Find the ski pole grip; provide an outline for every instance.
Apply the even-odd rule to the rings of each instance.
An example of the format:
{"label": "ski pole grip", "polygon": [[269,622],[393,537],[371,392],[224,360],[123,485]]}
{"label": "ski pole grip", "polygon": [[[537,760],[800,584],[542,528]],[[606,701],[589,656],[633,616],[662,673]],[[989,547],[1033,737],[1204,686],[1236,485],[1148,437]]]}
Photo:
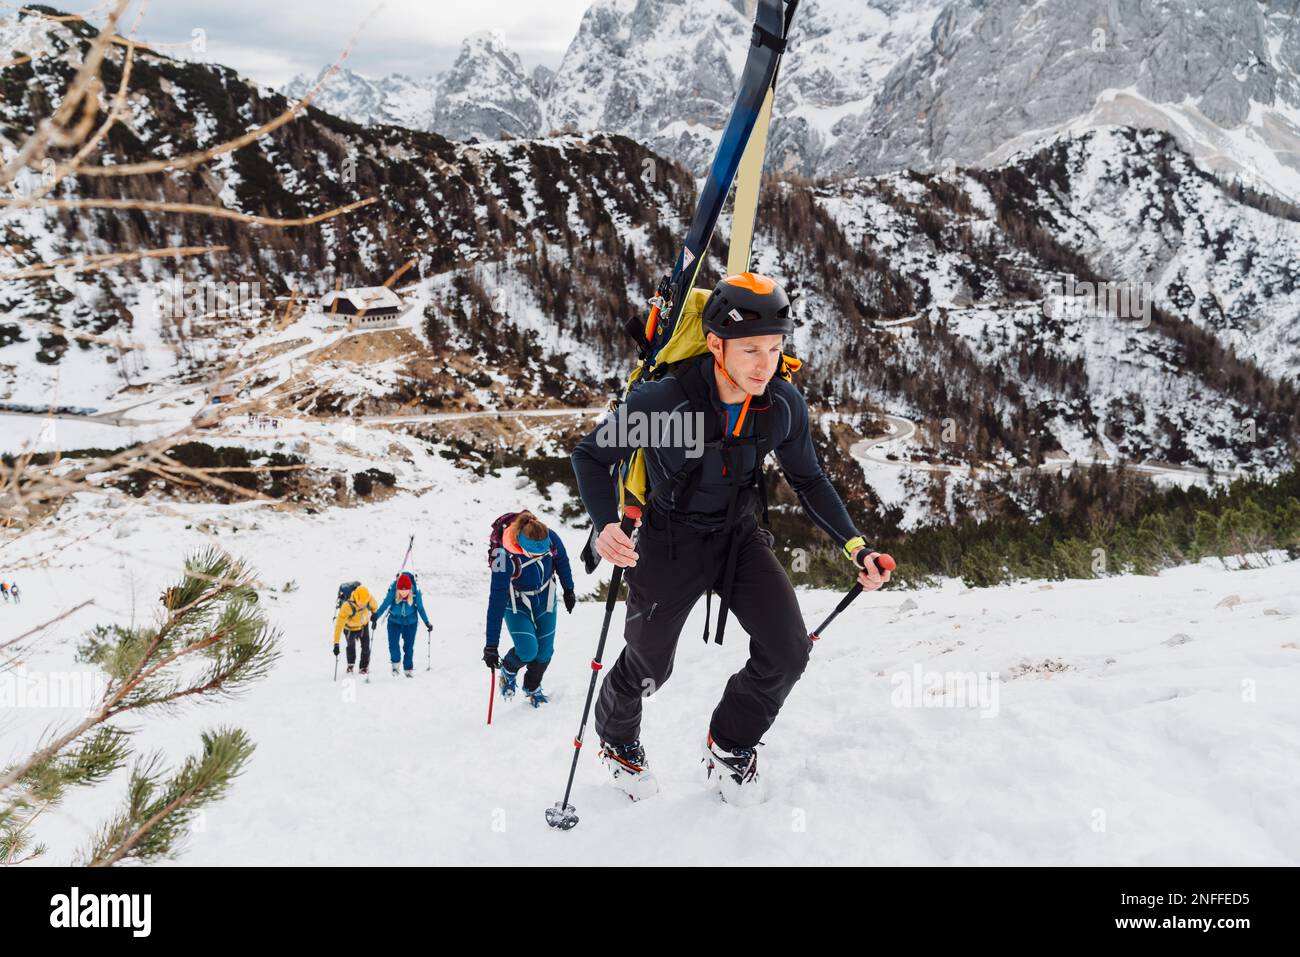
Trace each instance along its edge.
{"label": "ski pole grip", "polygon": [[[897,566],[895,560],[888,554],[880,554],[876,556],[875,564],[878,571],[893,571]],[[855,562],[859,567],[865,570],[865,562],[870,553],[865,547],[860,553]]]}

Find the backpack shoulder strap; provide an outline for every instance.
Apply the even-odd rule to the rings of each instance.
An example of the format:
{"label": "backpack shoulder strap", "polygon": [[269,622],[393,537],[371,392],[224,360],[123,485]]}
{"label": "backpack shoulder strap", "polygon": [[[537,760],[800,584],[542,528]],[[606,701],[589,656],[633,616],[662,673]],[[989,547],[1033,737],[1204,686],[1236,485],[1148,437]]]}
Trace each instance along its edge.
{"label": "backpack shoulder strap", "polygon": [[[712,403],[709,384],[705,376],[705,368],[711,368],[712,355],[706,357],[694,357],[674,363],[667,374],[675,378],[689,402],[692,411],[701,415],[704,425],[703,447],[718,447],[723,439],[721,426]],[[704,455],[693,458],[688,458],[683,467],[660,489],[653,490],[651,501],[668,496],[670,491],[675,508],[680,511],[685,509],[702,479],[702,467]]]}

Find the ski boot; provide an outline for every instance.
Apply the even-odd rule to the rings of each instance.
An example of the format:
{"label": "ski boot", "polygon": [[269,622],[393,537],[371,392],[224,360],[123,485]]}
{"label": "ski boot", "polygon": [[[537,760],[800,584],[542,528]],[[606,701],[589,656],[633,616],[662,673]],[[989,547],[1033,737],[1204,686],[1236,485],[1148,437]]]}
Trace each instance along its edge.
{"label": "ski boot", "polygon": [[405,677],[409,679],[414,677],[414,673],[413,669],[405,669],[404,672]]}
{"label": "ski boot", "polygon": [[757,770],[756,748],[743,748],[728,750],[717,744],[710,733],[705,747],[703,760],[706,766],[706,774],[726,803],[742,807],[748,807],[761,803],[766,798],[764,783]]}
{"label": "ski boot", "polygon": [[508,670],[502,666],[499,676],[499,687],[502,698],[508,700],[514,697],[517,689],[516,678],[517,673]]}
{"label": "ski boot", "polygon": [[540,686],[535,689],[524,688],[523,692],[525,696],[534,708],[538,708],[543,704],[548,703],[548,699]]}
{"label": "ski boot", "polygon": [[391,666],[391,674],[395,677],[399,675],[399,667],[397,663],[393,663]]}
{"label": "ski boot", "polygon": [[614,745],[601,741],[600,760],[611,772],[615,786],[621,790],[633,801],[638,801],[658,793],[657,781],[648,768],[645,752],[638,740],[624,745]]}
{"label": "ski boot", "polygon": [[354,674],[354,665],[348,664],[346,667],[346,674]]}

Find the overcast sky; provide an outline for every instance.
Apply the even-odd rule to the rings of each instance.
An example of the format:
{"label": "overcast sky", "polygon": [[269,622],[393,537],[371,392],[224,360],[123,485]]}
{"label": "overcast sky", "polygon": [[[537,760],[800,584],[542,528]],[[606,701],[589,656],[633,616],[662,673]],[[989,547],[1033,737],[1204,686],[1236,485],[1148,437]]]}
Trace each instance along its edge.
{"label": "overcast sky", "polygon": [[[354,0],[153,0],[147,4],[136,37],[161,45],[160,52],[189,57],[187,50],[163,47],[167,42],[188,41],[196,27],[207,31],[207,59],[226,65],[264,84],[280,85],[298,73],[314,73],[334,60],[358,27],[365,26],[345,66],[367,76],[398,72],[420,77],[446,69],[453,62],[463,37],[480,30],[500,29],[529,69],[538,64],[557,66],[591,0]],[[125,34],[133,23],[138,1],[131,6],[119,29]]]}

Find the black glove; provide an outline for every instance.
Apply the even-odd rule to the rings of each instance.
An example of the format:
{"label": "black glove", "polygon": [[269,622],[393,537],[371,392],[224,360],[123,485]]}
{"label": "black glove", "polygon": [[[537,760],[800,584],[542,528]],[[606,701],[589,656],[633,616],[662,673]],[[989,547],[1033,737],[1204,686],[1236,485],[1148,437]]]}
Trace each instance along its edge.
{"label": "black glove", "polygon": [[500,659],[497,645],[485,645],[483,653],[483,660],[487,667],[494,670],[500,667]]}
{"label": "black glove", "polygon": [[333,654],[336,658],[340,652],[340,645],[336,642],[333,646]]}
{"label": "black glove", "polygon": [[563,600],[567,612],[571,614],[576,604],[576,596],[573,590],[565,590],[563,593]]}

